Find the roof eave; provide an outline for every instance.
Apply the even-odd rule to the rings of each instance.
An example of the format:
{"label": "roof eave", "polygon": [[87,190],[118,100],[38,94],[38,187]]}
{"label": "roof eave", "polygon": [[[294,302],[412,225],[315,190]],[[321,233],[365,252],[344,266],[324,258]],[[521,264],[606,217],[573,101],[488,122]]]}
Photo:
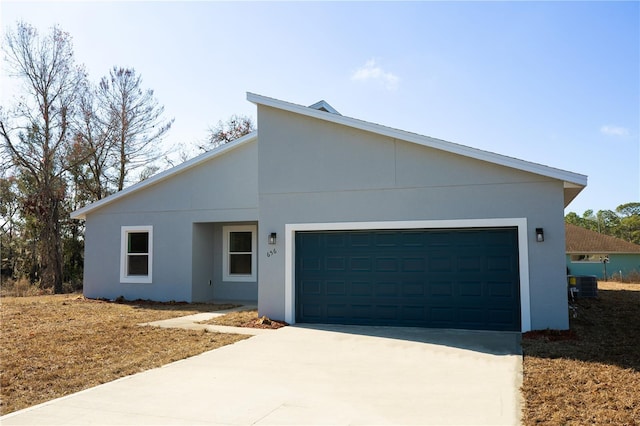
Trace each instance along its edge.
{"label": "roof eave", "polygon": [[564,181],[564,207],[566,208],[577,196],[586,186],[587,177],[584,175],[584,185],[579,185],[572,182]]}

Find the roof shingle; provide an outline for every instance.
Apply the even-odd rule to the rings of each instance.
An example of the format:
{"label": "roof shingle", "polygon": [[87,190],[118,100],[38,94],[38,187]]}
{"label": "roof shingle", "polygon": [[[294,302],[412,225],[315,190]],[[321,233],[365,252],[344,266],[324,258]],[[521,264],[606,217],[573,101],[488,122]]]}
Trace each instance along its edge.
{"label": "roof shingle", "polygon": [[606,235],[593,231],[574,225],[565,223],[566,241],[566,253],[600,253],[604,254],[615,253],[640,253],[640,245],[635,244],[618,238]]}

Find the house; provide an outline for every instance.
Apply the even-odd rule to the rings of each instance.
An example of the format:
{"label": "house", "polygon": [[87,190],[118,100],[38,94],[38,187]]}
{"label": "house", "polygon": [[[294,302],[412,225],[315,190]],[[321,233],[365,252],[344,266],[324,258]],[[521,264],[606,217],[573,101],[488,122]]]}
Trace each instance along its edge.
{"label": "house", "polygon": [[565,224],[566,242],[566,252],[567,272],[572,275],[588,275],[595,276],[600,280],[605,280],[615,275],[619,277],[627,277],[630,273],[640,274],[640,245],[617,238],[586,229],[582,227],[570,224]]}
{"label": "house", "polygon": [[586,176],[343,116],[324,101],[307,107],[248,92],[247,99],[256,105],[259,130],[74,212],[71,217],[86,220],[84,294],[88,297],[192,301],[257,300],[260,315],[290,322],[364,324],[523,331],[548,328],[567,329],[568,321],[564,251],[565,232],[563,210],[587,184]]}

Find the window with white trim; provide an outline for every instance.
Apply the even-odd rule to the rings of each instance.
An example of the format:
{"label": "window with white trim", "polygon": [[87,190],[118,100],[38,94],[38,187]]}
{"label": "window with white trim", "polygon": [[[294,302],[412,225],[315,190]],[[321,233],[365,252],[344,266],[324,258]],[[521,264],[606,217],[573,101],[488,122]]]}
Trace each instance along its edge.
{"label": "window with white trim", "polygon": [[123,226],[121,229],[121,258],[120,281],[124,283],[152,283],[153,238],[153,226]]}
{"label": "window with white trim", "polygon": [[256,259],[257,255],[256,250],[256,225],[240,225],[236,226],[223,226],[223,281],[256,281]]}
{"label": "window with white trim", "polygon": [[571,254],[570,259],[572,263],[602,263],[604,259],[608,259],[609,258],[608,254]]}

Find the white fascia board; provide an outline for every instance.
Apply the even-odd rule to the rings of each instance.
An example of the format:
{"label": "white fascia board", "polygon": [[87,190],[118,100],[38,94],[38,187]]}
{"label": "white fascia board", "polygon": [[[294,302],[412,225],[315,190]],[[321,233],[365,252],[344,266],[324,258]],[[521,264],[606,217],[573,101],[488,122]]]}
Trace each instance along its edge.
{"label": "white fascia board", "polygon": [[73,219],[85,219],[87,214],[128,195],[146,188],[199,165],[209,160],[224,154],[236,148],[252,141],[257,140],[257,131],[254,131],[242,137],[193,158],[178,165],[124,189],[103,199],[73,211],[69,216]]}
{"label": "white fascia board", "polygon": [[567,184],[582,188],[587,185],[587,176],[551,167],[466,146],[381,125],[360,120],[340,115],[330,114],[310,108],[248,92],[247,93],[247,100],[253,103],[283,110],[347,126],[389,137],[406,141],[475,159],[540,175],[560,180]]}

